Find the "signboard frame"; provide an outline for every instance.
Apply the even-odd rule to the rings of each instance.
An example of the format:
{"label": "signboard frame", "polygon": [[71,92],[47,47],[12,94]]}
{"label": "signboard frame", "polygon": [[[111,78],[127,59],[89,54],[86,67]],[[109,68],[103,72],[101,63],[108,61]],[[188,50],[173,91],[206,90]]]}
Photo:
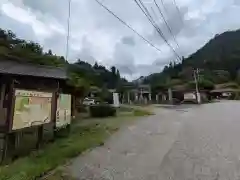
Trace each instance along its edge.
{"label": "signboard frame", "polygon": [[[43,127],[41,126],[49,124],[53,123],[54,106],[55,102],[55,93],[53,92],[41,90],[41,91],[33,89],[16,88],[13,88],[12,95],[12,108],[10,110],[10,116],[9,127],[8,125],[9,132],[17,132],[36,127]],[[51,101],[50,120],[49,122],[44,123],[30,126],[17,129],[13,129],[14,118],[15,110],[16,96],[16,92],[17,90],[28,91],[38,92],[43,93],[47,93],[51,94]]]}
{"label": "signboard frame", "polygon": [[[70,94],[63,93],[59,93],[56,99],[56,110],[55,115],[56,113],[55,118],[55,125],[56,129],[61,129],[67,127],[67,126],[71,125],[71,119],[72,115],[71,117],[72,113],[71,115],[72,103],[72,95]],[[70,101],[70,107],[68,107],[68,109],[64,109],[65,118],[69,118],[69,121],[66,120],[67,123],[62,123],[64,124],[58,123],[58,119],[57,115],[58,117],[57,113],[61,113],[58,111],[60,110],[59,103],[60,105],[59,99],[61,95],[64,96],[68,96]],[[65,114],[67,110],[69,111],[69,112],[68,116],[67,114]],[[61,119],[60,114],[59,115],[59,119]]]}

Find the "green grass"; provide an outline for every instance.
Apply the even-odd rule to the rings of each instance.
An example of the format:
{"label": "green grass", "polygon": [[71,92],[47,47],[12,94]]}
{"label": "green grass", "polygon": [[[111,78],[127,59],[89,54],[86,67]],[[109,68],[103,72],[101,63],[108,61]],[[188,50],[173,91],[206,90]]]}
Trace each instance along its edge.
{"label": "green grass", "polygon": [[93,147],[103,144],[104,140],[110,135],[109,131],[112,132],[110,128],[106,129],[106,127],[102,126],[94,126],[93,125],[86,127],[80,127],[74,128],[69,137],[69,138],[60,139],[49,145],[44,149],[36,152],[31,153],[29,157],[22,158],[17,160],[8,166],[4,166],[0,168],[0,180],[31,180],[35,179],[44,175],[44,173],[49,171],[61,164],[64,164],[67,160],[76,156],[80,154],[87,149]]}
{"label": "green grass", "polygon": [[72,177],[63,170],[60,168],[51,173],[41,179],[42,180],[76,180],[76,179]]}
{"label": "green grass", "polygon": [[[130,116],[122,115],[121,114],[117,117],[113,117],[100,119],[91,119],[79,120],[75,119],[68,137],[58,139],[51,144],[46,145],[46,147],[41,150],[32,153],[27,157],[21,158],[8,165],[0,167],[0,180],[34,180],[44,176],[49,172],[57,167],[66,163],[70,159],[77,156],[89,148],[93,148],[97,146],[104,145],[104,141],[114,132],[118,130],[122,125],[131,122],[139,116],[151,115],[151,113],[146,110],[134,109]],[[53,180],[73,180],[66,177],[58,172],[46,179]]]}
{"label": "green grass", "polygon": [[153,112],[150,111],[145,109],[135,109],[133,112],[134,116],[146,116],[153,115]]}

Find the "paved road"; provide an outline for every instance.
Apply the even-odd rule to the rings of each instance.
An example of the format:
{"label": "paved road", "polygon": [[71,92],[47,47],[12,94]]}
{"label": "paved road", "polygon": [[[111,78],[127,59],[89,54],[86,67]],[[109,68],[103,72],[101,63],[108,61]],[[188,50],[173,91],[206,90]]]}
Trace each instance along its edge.
{"label": "paved road", "polygon": [[74,160],[69,169],[72,175],[80,180],[177,180],[240,180],[240,102],[232,101],[224,101],[222,102],[191,107],[187,106],[183,108],[167,109],[157,108],[156,115],[136,122],[136,124],[121,130],[117,133],[107,142],[105,146],[97,148]]}

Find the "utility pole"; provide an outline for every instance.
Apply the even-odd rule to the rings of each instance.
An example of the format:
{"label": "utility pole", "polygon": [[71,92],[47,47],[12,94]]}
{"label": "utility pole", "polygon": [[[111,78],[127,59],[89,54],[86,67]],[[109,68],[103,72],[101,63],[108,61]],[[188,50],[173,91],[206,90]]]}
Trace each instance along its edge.
{"label": "utility pole", "polygon": [[199,77],[199,71],[198,67],[195,71],[194,69],[194,78],[196,91],[197,101],[198,104],[202,103],[201,102],[201,97],[199,91],[198,81]]}

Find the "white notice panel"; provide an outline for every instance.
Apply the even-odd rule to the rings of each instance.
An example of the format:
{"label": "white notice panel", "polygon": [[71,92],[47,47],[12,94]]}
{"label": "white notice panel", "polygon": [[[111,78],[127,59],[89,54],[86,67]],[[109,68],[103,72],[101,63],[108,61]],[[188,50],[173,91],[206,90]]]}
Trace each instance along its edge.
{"label": "white notice panel", "polygon": [[185,93],[184,96],[184,100],[195,100],[196,98],[196,97],[195,93]]}
{"label": "white notice panel", "polygon": [[117,93],[113,93],[113,106],[115,107],[119,107],[120,105],[119,98],[119,94]]}

